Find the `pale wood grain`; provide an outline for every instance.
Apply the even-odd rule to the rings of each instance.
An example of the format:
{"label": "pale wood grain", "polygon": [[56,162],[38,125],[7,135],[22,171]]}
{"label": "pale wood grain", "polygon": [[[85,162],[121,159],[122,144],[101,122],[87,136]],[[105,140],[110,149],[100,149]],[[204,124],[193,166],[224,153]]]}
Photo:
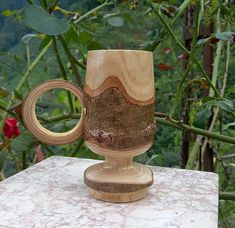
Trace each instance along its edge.
{"label": "pale wood grain", "polygon": [[147,188],[153,184],[153,175],[152,170],[148,167],[137,163],[133,163],[132,158],[137,155],[141,154],[151,147],[151,143],[148,144],[139,148],[134,148],[129,150],[110,150],[102,148],[95,144],[89,143],[91,142],[86,142],[89,148],[96,153],[105,156],[106,161],[102,163],[96,164],[86,169],[84,175],[84,181],[87,186],[91,189],[91,194],[94,198],[99,199],[104,201],[115,202],[129,202],[137,200],[144,197],[147,192]]}
{"label": "pale wood grain", "polygon": [[99,191],[89,188],[90,192],[91,196],[92,196],[97,199],[100,200],[108,202],[117,203],[123,203],[136,201],[141,199],[145,197],[147,193],[147,189],[142,189],[138,191],[134,192],[126,193],[112,193]]}
{"label": "pale wood grain", "polygon": [[86,86],[88,86],[90,90],[95,90],[101,86],[108,77],[113,76],[118,78],[127,92],[129,96],[136,100],[141,101],[147,101],[153,99],[155,90],[154,80],[154,76],[152,56],[152,52],[143,51],[125,50],[99,50],[95,51],[89,51],[88,54],[87,68],[86,79]]}
{"label": "pale wood grain", "polygon": [[147,150],[151,148],[152,144],[152,142],[149,142],[144,145],[140,145],[140,146],[127,149],[108,149],[100,146],[96,143],[92,143],[92,142],[87,141],[85,142],[88,148],[92,151],[93,151],[98,154],[104,156],[111,156],[119,153],[120,156],[125,157],[133,157],[142,154],[147,151]]}
{"label": "pale wood grain", "polygon": [[91,189],[91,195],[96,198],[104,201],[117,202],[129,202],[137,200],[144,197],[146,195],[148,187],[153,184],[153,175],[152,170],[148,167],[137,163],[133,163],[131,158],[129,159],[124,159],[119,156],[119,162],[113,165],[115,158],[108,158],[105,162],[91,166],[92,167],[87,168],[84,174],[84,181],[87,186]]}
{"label": "pale wood grain", "polygon": [[[84,125],[83,106],[84,108],[83,99],[83,94],[81,90],[70,82],[62,80],[50,80],[52,81],[47,81],[41,84],[30,91],[24,102],[23,106],[22,115],[24,123],[27,128],[38,140],[47,144],[56,145],[61,145],[70,143],[75,141],[83,135],[84,129]],[[58,133],[52,132],[42,126],[36,117],[35,108],[36,103],[40,96],[41,96],[48,91],[55,88],[62,88],[70,91],[75,94],[80,101],[81,109],[82,110],[80,119],[77,124],[72,130],[62,133]]]}

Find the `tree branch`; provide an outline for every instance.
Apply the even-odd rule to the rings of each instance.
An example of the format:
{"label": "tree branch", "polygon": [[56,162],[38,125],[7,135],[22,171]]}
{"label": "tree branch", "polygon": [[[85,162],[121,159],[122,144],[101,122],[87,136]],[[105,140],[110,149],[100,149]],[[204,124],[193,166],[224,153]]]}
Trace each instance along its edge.
{"label": "tree branch", "polygon": [[64,49],[66,55],[71,65],[71,67],[76,79],[79,86],[82,87],[82,83],[81,76],[77,68],[75,59],[71,53],[63,36],[64,35],[59,35],[58,37]]}
{"label": "tree branch", "polygon": [[176,120],[167,118],[155,117],[156,122],[160,124],[166,125],[183,131],[187,131],[204,136],[210,138],[216,139],[216,140],[233,144],[235,144],[235,138],[233,137],[228,136],[212,132],[192,126],[182,123]]}
{"label": "tree branch", "polygon": [[80,22],[84,20],[84,19],[88,17],[97,11],[107,6],[113,5],[115,3],[106,1],[104,3],[100,5],[89,11],[83,15],[78,18],[78,19],[74,21],[75,24]]}
{"label": "tree branch", "polygon": [[[58,49],[56,41],[56,39],[57,38],[53,37],[52,38],[53,47],[57,61],[58,64],[63,77],[66,80],[68,80],[68,78],[66,74],[66,72],[61,59]],[[67,91],[68,100],[70,108],[70,111],[73,113],[75,109],[74,108],[71,92],[69,91]]]}

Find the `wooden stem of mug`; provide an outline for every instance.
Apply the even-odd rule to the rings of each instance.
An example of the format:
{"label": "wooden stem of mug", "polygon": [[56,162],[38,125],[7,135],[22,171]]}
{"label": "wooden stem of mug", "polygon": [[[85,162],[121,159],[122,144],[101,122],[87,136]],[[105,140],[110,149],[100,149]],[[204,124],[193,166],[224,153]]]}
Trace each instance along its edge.
{"label": "wooden stem of mug", "polygon": [[129,202],[138,200],[142,198],[146,195],[148,187],[152,185],[153,181],[153,176],[152,171],[149,167],[133,162],[133,157],[146,151],[151,145],[151,143],[145,147],[135,149],[127,151],[114,152],[114,151],[102,148],[94,144],[87,142],[90,149],[101,155],[105,156],[105,162],[94,165],[86,169],[84,176],[84,181],[86,185],[90,188],[90,194],[95,198],[103,201],[114,202]]}

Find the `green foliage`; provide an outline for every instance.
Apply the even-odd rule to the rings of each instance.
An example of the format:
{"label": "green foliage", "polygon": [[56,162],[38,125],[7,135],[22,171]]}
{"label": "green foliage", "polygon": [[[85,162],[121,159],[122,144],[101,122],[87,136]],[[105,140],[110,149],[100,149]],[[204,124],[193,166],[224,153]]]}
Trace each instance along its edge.
{"label": "green foliage", "polygon": [[40,7],[32,5],[31,5],[25,8],[25,19],[26,25],[40,33],[44,33],[48,35],[57,35],[65,33],[69,28],[69,23],[67,20],[63,19],[58,19],[53,16]]}
{"label": "green foliage", "polygon": [[123,19],[120,17],[114,16],[116,17],[109,17],[107,20],[107,22],[111,25],[115,27],[121,27],[124,23]]}
{"label": "green foliage", "polygon": [[198,127],[199,128],[205,129],[205,128],[212,113],[210,108],[206,107],[196,114],[195,123],[194,121],[194,126]]}

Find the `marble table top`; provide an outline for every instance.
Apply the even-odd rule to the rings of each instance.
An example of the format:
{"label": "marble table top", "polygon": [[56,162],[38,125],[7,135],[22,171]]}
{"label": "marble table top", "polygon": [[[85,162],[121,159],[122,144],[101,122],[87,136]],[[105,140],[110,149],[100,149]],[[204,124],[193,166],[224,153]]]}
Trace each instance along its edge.
{"label": "marble table top", "polygon": [[109,203],[96,200],[90,197],[87,187],[83,184],[83,172],[89,166],[100,161],[91,160],[66,157],[53,156],[5,180],[0,183],[0,227],[25,228],[31,227],[38,228],[58,228],[78,227],[87,228],[91,227],[116,228],[120,227],[125,228],[131,227],[136,228],[216,228],[218,216],[218,176],[214,173],[176,169],[172,168],[152,167],[155,181],[148,194],[144,199],[130,203]]}

